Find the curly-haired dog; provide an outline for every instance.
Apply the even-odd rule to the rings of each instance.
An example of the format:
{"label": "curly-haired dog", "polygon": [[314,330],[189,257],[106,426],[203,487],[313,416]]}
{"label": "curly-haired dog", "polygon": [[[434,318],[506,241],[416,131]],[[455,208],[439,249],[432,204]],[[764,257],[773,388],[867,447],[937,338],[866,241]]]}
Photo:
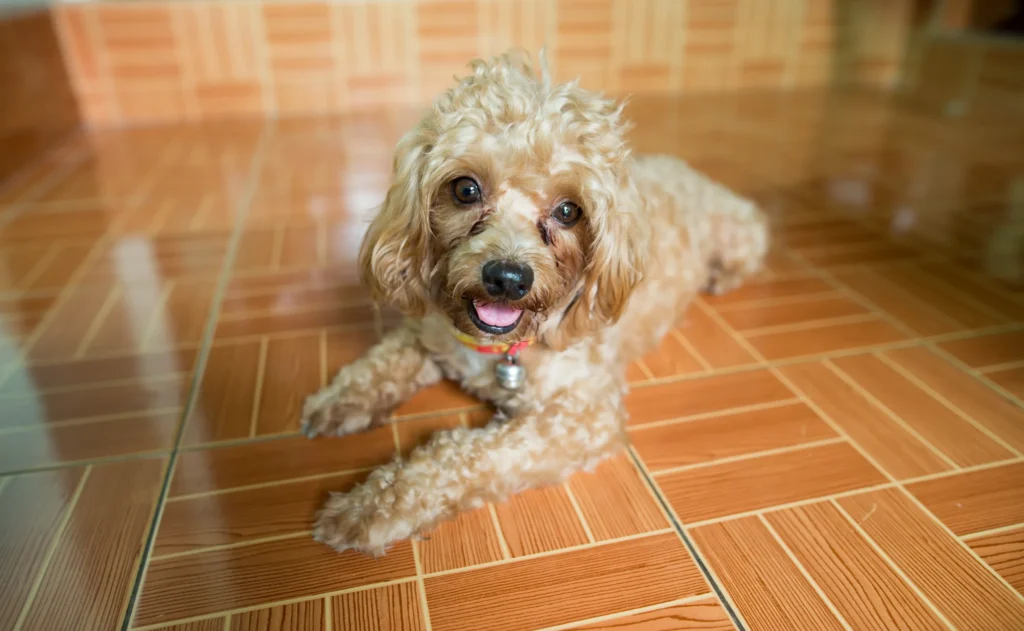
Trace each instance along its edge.
{"label": "curly-haired dog", "polygon": [[[622,106],[571,84],[552,85],[545,69],[538,78],[524,57],[509,55],[472,63],[472,74],[438,98],[422,122],[399,142],[386,201],[367,232],[359,255],[362,272],[377,299],[406,313],[407,321],[308,400],[303,415],[306,434],[344,435],[387,421],[390,411],[420,389],[446,378],[459,382],[466,391],[493,404],[498,411],[486,427],[443,430],[410,454],[372,472],[366,481],[346,493],[332,495],[316,519],[315,537],[339,550],[352,549],[379,555],[395,542],[423,533],[459,512],[503,499],[523,489],[560,482],[573,472],[589,468],[625,445],[625,371],[628,363],[654,348],[698,290],[724,291],[758,269],[767,250],[767,223],[756,207],[668,156],[632,157],[626,143]],[[480,351],[530,341],[517,358],[526,375],[520,388],[496,378],[496,365],[509,359]]]}

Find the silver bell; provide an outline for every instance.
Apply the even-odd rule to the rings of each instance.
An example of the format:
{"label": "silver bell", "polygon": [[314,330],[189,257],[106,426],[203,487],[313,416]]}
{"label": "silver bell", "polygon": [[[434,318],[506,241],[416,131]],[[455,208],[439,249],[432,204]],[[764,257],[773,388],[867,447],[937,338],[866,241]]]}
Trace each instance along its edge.
{"label": "silver bell", "polygon": [[497,383],[503,388],[509,390],[516,390],[521,387],[525,379],[526,371],[518,362],[514,356],[506,355],[504,359],[498,362],[495,366],[495,375]]}

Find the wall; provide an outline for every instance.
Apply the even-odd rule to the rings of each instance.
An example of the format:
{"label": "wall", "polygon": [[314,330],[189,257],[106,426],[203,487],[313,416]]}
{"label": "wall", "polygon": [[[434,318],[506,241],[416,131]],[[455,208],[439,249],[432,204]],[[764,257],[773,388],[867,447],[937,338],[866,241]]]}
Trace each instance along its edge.
{"label": "wall", "polygon": [[421,105],[447,86],[472,58],[500,53],[515,45],[535,51],[547,43],[552,66],[558,78],[582,77],[585,86],[613,93],[681,94],[712,91],[820,87],[833,80],[888,86],[898,77],[911,0],[349,0],[334,2],[180,1],[165,2],[97,2],[60,5],[57,15],[72,81],[85,121],[95,125],[152,123],[246,115],[283,116],[328,113],[386,105]]}
{"label": "wall", "polygon": [[31,162],[73,132],[79,125],[77,109],[64,68],[58,41],[48,7],[19,2],[19,6],[0,6],[0,84],[3,94],[0,100],[0,183],[24,165]]}

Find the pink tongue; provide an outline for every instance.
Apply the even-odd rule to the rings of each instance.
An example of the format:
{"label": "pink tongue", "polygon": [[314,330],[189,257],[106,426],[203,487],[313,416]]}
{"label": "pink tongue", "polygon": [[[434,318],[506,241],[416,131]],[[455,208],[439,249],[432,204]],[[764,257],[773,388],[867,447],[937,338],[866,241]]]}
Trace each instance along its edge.
{"label": "pink tongue", "polygon": [[491,303],[483,303],[478,301],[474,301],[474,305],[478,318],[486,324],[496,327],[504,327],[509,326],[515,323],[521,314],[521,310],[506,305]]}

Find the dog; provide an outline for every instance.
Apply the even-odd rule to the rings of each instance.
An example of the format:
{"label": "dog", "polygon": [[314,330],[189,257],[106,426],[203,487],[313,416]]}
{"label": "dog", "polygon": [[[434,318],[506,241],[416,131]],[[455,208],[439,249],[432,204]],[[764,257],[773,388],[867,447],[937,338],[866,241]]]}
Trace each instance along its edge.
{"label": "dog", "polygon": [[578,470],[588,470],[626,445],[625,372],[629,363],[652,350],[679,319],[697,291],[722,293],[761,268],[769,243],[767,221],[756,205],[702,176],[678,158],[663,156],[633,157],[627,143],[623,104],[583,89],[575,82],[553,84],[542,54],[538,72],[526,54],[510,53],[470,63],[471,73],[438,98],[419,124],[399,141],[386,200],[368,228],[358,256],[361,273],[375,300],[401,311],[406,320],[305,403],[302,426],[307,435],[349,435],[389,421],[390,411],[421,389],[448,378],[497,410],[485,427],[442,430],[408,456],[374,470],[365,481],[346,493],[333,493],[315,519],[314,538],[340,551],[351,549],[377,556],[399,541],[419,536],[460,512],[500,501],[524,489],[559,483]]}

